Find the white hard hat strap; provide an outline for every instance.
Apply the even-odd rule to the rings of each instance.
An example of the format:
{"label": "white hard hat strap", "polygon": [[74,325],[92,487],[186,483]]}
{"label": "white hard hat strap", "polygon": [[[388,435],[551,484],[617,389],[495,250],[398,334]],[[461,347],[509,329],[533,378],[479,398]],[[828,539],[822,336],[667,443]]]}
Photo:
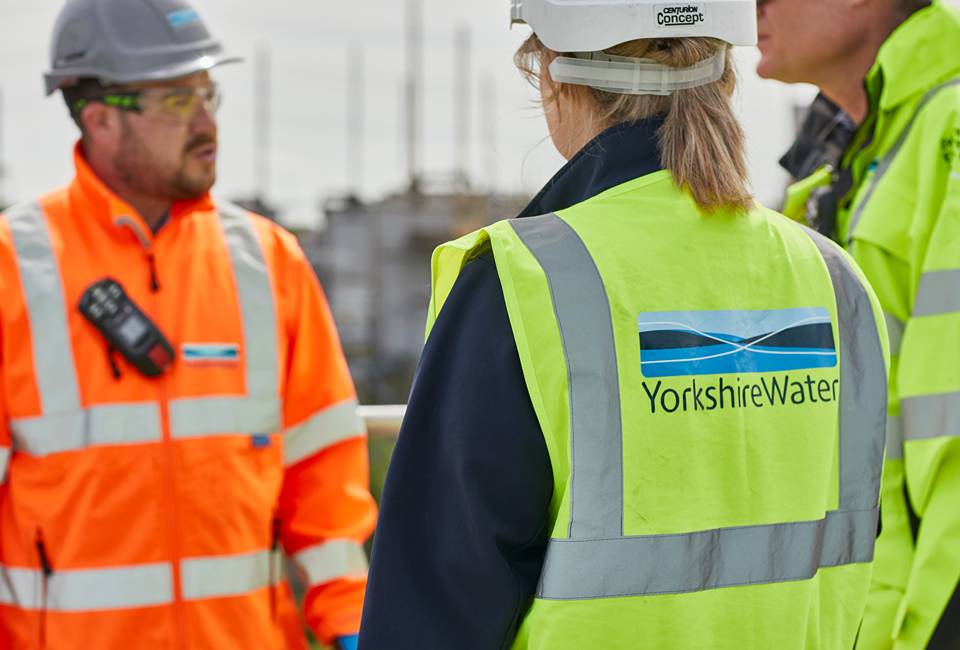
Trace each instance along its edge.
{"label": "white hard hat strap", "polygon": [[719,80],[724,73],[726,62],[726,51],[722,48],[713,56],[690,67],[676,68],[657,63],[650,60],[609,55],[599,52],[578,54],[568,57],[556,57],[549,67],[551,77],[555,82],[589,86],[604,91],[622,94],[667,96],[676,91],[702,86]]}

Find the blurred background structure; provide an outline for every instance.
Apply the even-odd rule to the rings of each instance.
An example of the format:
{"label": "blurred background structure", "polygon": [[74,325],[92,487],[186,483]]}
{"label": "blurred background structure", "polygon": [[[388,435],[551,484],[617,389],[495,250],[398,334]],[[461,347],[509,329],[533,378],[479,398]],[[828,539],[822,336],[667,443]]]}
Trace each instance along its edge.
{"label": "blurred background structure", "polygon": [[[229,50],[247,58],[244,64],[220,68],[215,75],[227,98],[220,114],[220,173],[216,192],[275,219],[297,232],[327,291],[363,403],[404,403],[421,346],[429,291],[429,256],[435,245],[498,219],[513,216],[563,162],[550,143],[534,93],[514,68],[511,55],[529,32],[528,27],[508,30],[509,4],[506,0],[379,0],[363,3],[228,0],[196,0],[202,15]],[[61,0],[0,1],[0,206],[32,198],[71,179],[71,149],[77,133],[59,97],[44,98],[40,76],[47,63],[47,44]],[[813,89],[762,81],[753,72],[758,53],[745,48],[737,52],[742,85],[735,101],[746,127],[752,180],[759,201],[778,206],[788,178],[776,162],[789,145]]]}

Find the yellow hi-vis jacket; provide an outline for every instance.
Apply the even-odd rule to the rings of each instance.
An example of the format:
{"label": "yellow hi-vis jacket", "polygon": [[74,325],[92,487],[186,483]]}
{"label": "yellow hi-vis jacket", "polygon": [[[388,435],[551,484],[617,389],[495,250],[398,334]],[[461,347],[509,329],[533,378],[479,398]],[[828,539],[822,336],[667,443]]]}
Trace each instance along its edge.
{"label": "yellow hi-vis jacket", "polygon": [[881,300],[890,333],[891,361],[889,442],[882,497],[883,532],[878,542],[874,580],[858,647],[862,650],[954,649],[960,647],[960,413],[960,55],[960,13],[940,1],[908,18],[885,42],[866,80],[870,110],[837,171],[824,169],[791,187],[786,208],[788,216],[801,219],[816,192],[841,172],[853,175],[853,190],[839,200],[838,235],[863,270]]}

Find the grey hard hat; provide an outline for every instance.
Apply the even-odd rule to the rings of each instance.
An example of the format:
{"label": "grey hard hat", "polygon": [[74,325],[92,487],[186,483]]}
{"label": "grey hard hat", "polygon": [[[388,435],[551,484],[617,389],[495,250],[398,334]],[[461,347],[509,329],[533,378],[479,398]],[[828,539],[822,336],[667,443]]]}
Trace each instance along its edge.
{"label": "grey hard hat", "polygon": [[50,69],[45,75],[47,95],[72,85],[80,78],[96,78],[107,84],[175,79],[242,59],[226,56],[219,41],[212,37],[194,8],[182,0],[68,0],[58,16],[52,40]]}

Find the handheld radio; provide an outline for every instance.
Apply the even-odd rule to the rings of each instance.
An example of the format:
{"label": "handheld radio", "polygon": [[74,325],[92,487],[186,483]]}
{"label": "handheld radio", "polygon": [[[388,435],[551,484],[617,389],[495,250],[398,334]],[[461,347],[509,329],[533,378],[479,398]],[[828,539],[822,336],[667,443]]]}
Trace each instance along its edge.
{"label": "handheld radio", "polygon": [[133,365],[140,373],[148,377],[158,377],[166,371],[175,359],[175,352],[157,325],[153,323],[127,295],[120,284],[112,278],[104,278],[91,285],[82,295],[78,309],[99,331],[111,346]]}

